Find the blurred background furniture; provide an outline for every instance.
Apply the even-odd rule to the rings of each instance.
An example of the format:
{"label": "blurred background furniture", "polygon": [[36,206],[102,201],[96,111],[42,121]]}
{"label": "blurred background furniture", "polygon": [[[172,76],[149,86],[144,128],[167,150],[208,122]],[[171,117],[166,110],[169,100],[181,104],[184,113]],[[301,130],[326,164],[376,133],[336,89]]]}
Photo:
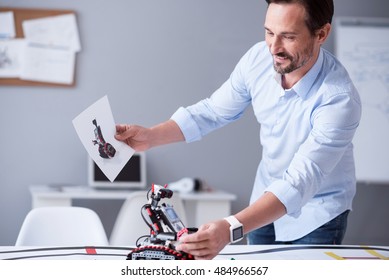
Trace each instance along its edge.
{"label": "blurred background furniture", "polygon": [[91,209],[80,207],[42,207],[40,208],[32,209],[27,215],[21,227],[15,246],[72,246],[99,245],[104,246],[108,245],[108,239],[99,216]]}
{"label": "blurred background furniture", "polygon": [[[31,185],[29,188],[32,199],[32,208],[52,206],[72,206],[72,201],[76,199],[91,200],[105,200],[109,199],[120,200],[125,200],[137,191],[131,190],[102,190],[86,186],[63,186],[37,185]],[[237,195],[228,192],[218,190],[204,191],[185,193],[179,193],[185,208],[187,223],[189,227],[197,227],[207,222],[217,219],[223,218],[231,214],[231,202],[237,199]],[[146,203],[146,196],[143,196],[143,202]],[[136,210],[139,214],[140,207]],[[170,203],[174,205],[174,202]],[[176,191],[174,196],[176,196]]]}

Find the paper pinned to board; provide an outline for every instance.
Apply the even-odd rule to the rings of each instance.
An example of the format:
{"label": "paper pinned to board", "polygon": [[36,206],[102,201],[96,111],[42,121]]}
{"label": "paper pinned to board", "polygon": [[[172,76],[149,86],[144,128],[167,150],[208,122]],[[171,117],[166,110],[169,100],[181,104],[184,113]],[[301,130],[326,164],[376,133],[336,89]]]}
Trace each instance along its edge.
{"label": "paper pinned to board", "polygon": [[73,119],[73,124],[78,135],[89,155],[112,183],[125,165],[135,152],[133,149],[124,143],[115,139],[114,136],[116,133],[116,126],[107,96],[104,96],[89,107]]}
{"label": "paper pinned to board", "polygon": [[20,77],[24,62],[25,40],[23,39],[14,39],[10,40],[0,40],[0,78],[16,78]]}
{"label": "paper pinned to board", "polygon": [[54,83],[68,84],[72,84],[74,79],[75,57],[75,53],[71,50],[37,47],[32,45],[26,45],[24,51],[24,60],[20,78],[24,80],[38,81]]}
{"label": "paper pinned to board", "polygon": [[71,51],[78,52],[81,50],[81,46],[75,13],[69,14],[48,17],[28,20],[23,21],[22,25],[25,37],[29,43],[56,48],[63,48]]}
{"label": "paper pinned to board", "polygon": [[15,27],[14,18],[14,14],[12,11],[8,11],[6,12],[0,12],[0,38],[3,39],[10,39],[15,38],[16,34]]}
{"label": "paper pinned to board", "polygon": [[81,49],[80,39],[77,26],[76,17],[74,13],[60,15],[26,20],[22,22],[23,31],[26,42],[24,49],[23,62],[22,69],[20,73],[20,79],[24,80],[72,85],[74,81],[76,55]]}

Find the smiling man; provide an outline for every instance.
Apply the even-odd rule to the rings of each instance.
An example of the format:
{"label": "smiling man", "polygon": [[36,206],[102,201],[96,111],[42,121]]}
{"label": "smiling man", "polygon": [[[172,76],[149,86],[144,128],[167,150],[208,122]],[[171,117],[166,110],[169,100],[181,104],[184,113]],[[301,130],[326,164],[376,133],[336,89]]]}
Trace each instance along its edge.
{"label": "smiling man", "polygon": [[240,118],[247,107],[251,105],[260,127],[260,137],[262,148],[262,158],[258,167],[249,206],[232,216],[202,225],[197,233],[181,237],[178,249],[194,255],[198,259],[210,259],[216,256],[227,244],[241,240],[244,234],[248,234],[249,244],[340,244],[343,238],[356,187],[352,140],[360,121],[361,107],[359,96],[345,69],[335,57],[321,47],[329,36],[334,8],[332,0],[267,0],[268,6],[264,26],[266,34],[266,40],[255,45],[241,58],[227,81],[208,98],[186,108],[179,108],[169,120],[150,128],[146,128],[135,125],[117,125],[117,139],[125,142],[136,150],[144,150],[160,145],[181,141],[192,142],[200,139],[212,131]]}

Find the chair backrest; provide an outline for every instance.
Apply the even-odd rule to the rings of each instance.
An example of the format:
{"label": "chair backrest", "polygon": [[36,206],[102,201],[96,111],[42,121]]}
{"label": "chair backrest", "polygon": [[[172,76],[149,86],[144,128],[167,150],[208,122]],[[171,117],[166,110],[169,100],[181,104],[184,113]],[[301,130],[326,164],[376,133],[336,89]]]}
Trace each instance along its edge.
{"label": "chair backrest", "polygon": [[[132,246],[136,245],[136,241],[142,236],[150,234],[150,230],[144,221],[141,215],[141,207],[147,203],[147,191],[136,191],[126,198],[119,212],[112,230],[110,238],[110,245],[119,246]],[[162,199],[160,203],[164,202],[173,206],[174,209],[182,221],[186,226],[186,216],[183,202],[179,194],[175,193],[171,199]]]}
{"label": "chair backrest", "polygon": [[16,241],[15,246],[98,246],[96,245],[104,246],[109,245],[106,233],[99,217],[93,210],[81,207],[42,207],[32,209],[27,215],[23,223]]}

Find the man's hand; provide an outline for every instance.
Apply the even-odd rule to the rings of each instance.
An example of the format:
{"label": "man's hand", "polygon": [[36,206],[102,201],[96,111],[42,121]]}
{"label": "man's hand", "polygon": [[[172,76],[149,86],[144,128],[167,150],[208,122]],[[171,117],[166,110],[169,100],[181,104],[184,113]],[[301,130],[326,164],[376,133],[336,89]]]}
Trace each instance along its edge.
{"label": "man's hand", "polygon": [[176,249],[193,255],[195,259],[206,260],[212,259],[230,242],[229,223],[223,219],[224,220],[219,220],[201,226],[197,232],[195,233],[183,236],[180,239],[181,244],[178,245]]}
{"label": "man's hand", "polygon": [[145,151],[153,147],[168,144],[175,142],[179,142],[185,140],[183,135],[178,125],[172,120],[167,121],[157,125],[150,128],[146,128],[138,125],[132,125],[122,124],[116,125],[116,133],[115,137],[118,141],[122,141],[131,147],[136,151]]}
{"label": "man's hand", "polygon": [[136,125],[116,125],[116,133],[115,137],[118,141],[122,141],[124,142],[132,148],[137,151],[144,151],[150,148],[151,147],[150,134],[150,129],[146,128]]}

